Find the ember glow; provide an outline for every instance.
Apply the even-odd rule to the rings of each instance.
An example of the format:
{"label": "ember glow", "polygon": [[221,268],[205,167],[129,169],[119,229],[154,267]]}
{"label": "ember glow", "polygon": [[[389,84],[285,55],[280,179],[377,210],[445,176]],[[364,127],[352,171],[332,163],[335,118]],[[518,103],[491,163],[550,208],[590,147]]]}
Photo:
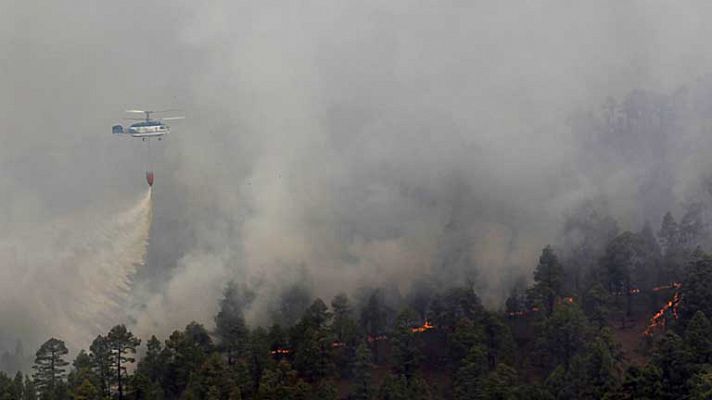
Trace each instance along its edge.
{"label": "ember glow", "polygon": [[368,336],[367,340],[368,340],[369,343],[373,343],[379,341],[385,340],[388,338],[384,335],[381,335],[377,336]]}
{"label": "ember glow", "polygon": [[433,329],[433,325],[428,321],[424,321],[426,322],[421,326],[415,327],[410,330],[414,333],[421,333],[431,329]]}
{"label": "ember glow", "polygon": [[657,292],[670,289],[679,289],[682,285],[682,284],[678,282],[675,282],[670,285],[656,287],[652,289],[653,292]]}
{"label": "ember glow", "polygon": [[670,300],[657,312],[653,316],[650,321],[649,325],[643,333],[646,336],[651,336],[657,328],[664,328],[666,324],[665,314],[668,310],[672,310],[673,317],[676,321],[678,318],[678,309],[680,300],[680,296],[679,292],[675,292],[671,300]]}
{"label": "ember glow", "polygon": [[630,288],[627,293],[625,292],[615,292],[614,295],[618,296],[622,296],[627,294],[630,295],[638,294],[642,291],[638,288]]}
{"label": "ember glow", "polygon": [[271,351],[271,354],[274,355],[287,355],[292,353],[293,351],[292,349],[282,348],[278,348],[276,349]]}

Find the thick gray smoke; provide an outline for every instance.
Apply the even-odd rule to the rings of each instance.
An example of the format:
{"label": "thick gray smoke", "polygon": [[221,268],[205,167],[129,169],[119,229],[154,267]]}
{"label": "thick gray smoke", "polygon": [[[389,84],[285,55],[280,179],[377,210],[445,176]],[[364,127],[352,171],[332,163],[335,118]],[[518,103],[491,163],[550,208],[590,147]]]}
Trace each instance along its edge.
{"label": "thick gray smoke", "polygon": [[[623,229],[638,229],[646,219],[657,225],[661,213],[698,197],[707,174],[712,85],[705,77],[712,69],[711,4],[639,1],[542,2],[454,1],[423,3],[404,1],[228,1],[151,4],[135,1],[99,3],[84,0],[76,2],[3,2],[0,29],[0,235],[13,238],[26,229],[92,209],[126,207],[142,188],[145,161],[141,144],[110,137],[109,130],[127,108],[182,108],[188,118],[173,125],[173,133],[155,151],[154,220],[147,263],[133,289],[130,321],[138,335],[166,334],[194,319],[210,325],[222,287],[231,278],[256,292],[248,315],[254,323],[266,323],[283,293],[296,283],[323,298],[364,286],[396,286],[405,294],[415,278],[427,276],[443,284],[472,280],[488,304],[496,306],[514,279],[530,271],[542,246],[559,241],[564,216],[588,200],[619,221]],[[30,303],[0,318],[8,344],[24,334]],[[72,307],[64,286],[42,282],[59,307]],[[36,326],[33,338],[56,333],[56,326]],[[70,283],[77,277],[69,270],[64,277]],[[605,122],[613,114],[620,124]]]}

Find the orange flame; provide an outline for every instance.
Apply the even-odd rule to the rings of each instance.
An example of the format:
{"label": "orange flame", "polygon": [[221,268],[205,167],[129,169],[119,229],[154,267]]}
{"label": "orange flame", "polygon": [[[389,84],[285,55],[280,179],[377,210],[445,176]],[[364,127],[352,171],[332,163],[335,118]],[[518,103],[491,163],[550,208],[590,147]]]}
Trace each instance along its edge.
{"label": "orange flame", "polygon": [[425,321],[425,323],[421,326],[412,328],[411,331],[414,333],[420,333],[424,332],[433,328],[433,326],[429,321]]}
{"label": "orange flame", "polygon": [[666,323],[665,314],[668,310],[672,310],[673,318],[677,320],[679,316],[678,311],[679,304],[680,300],[680,296],[679,292],[675,292],[671,300],[670,300],[657,312],[653,316],[650,320],[649,325],[643,333],[646,336],[651,336],[656,328],[664,328]]}
{"label": "orange flame", "polygon": [[270,353],[273,355],[284,355],[292,353],[293,350],[292,349],[282,348],[276,348],[276,349],[271,351]]}

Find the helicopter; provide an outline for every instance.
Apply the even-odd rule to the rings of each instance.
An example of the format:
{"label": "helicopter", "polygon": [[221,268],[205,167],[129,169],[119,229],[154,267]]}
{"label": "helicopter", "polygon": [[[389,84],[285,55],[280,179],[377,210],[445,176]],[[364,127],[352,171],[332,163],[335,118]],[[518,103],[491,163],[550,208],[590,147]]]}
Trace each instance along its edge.
{"label": "helicopter", "polygon": [[137,119],[142,122],[134,123],[125,128],[121,125],[116,125],[112,126],[112,133],[116,135],[129,135],[133,137],[141,138],[145,141],[146,139],[155,138],[159,140],[164,136],[170,133],[170,127],[162,121],[185,119],[184,116],[167,117],[163,118],[152,119],[150,114],[156,114],[177,111],[177,110],[148,111],[146,110],[126,110],[127,113],[140,113],[145,114],[145,119],[143,118]]}
{"label": "helicopter", "polygon": [[126,110],[127,113],[140,113],[145,114],[145,118],[137,119],[141,122],[136,122],[125,128],[121,125],[116,125],[112,126],[112,133],[115,135],[127,135],[132,137],[141,138],[143,142],[147,142],[146,171],[146,180],[150,188],[153,187],[154,179],[154,174],[152,166],[151,145],[151,139],[155,138],[160,141],[165,135],[169,134],[170,130],[169,126],[162,121],[184,119],[185,117],[181,116],[152,119],[150,114],[156,114],[177,111],[177,110],[150,111],[144,110]]}

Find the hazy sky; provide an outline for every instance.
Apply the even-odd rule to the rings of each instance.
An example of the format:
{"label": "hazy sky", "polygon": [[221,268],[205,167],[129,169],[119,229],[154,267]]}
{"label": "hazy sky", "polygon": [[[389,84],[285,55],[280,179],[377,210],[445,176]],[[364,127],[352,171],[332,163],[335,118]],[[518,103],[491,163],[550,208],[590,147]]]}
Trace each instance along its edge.
{"label": "hazy sky", "polygon": [[[693,88],[712,69],[712,6],[709,2],[629,1],[305,1],[117,2],[0,0],[0,240],[15,243],[20,231],[31,238],[61,220],[69,227],[52,240],[25,240],[6,251],[21,260],[36,251],[32,243],[42,243],[45,252],[61,251],[64,241],[79,241],[90,228],[133,206],[144,190],[145,145],[109,134],[125,108],[180,108],[188,118],[174,123],[170,137],[153,148],[156,183],[148,262],[138,277],[131,302],[131,323],[140,334],[168,332],[194,319],[210,324],[222,284],[229,278],[245,283],[258,293],[250,318],[261,323],[280,289],[295,281],[305,282],[316,294],[330,298],[336,291],[395,282],[405,291],[414,276],[433,272],[446,281],[460,277],[476,265],[486,301],[494,305],[512,274],[532,269],[541,248],[559,237],[562,214],[586,199],[603,197],[624,228],[637,229],[642,220],[636,212],[637,180],[655,161],[635,164],[636,169],[598,169],[595,175],[582,168],[580,138],[572,130],[572,115],[599,112],[607,96],[621,98],[636,88],[670,95],[683,86],[692,87],[695,105],[712,92]],[[709,165],[704,159],[706,133],[696,115],[694,124],[685,122],[669,151],[674,199],[662,203],[673,208]],[[26,335],[31,344],[53,333],[52,323],[33,329],[5,310],[0,338],[4,344]],[[35,273],[5,280],[0,285],[25,285],[15,301],[29,303],[35,283],[47,277]],[[76,269],[54,274],[71,283],[87,271]],[[57,288],[56,303],[61,305],[70,284],[40,285]],[[43,261],[42,267],[53,272],[62,262]]]}

